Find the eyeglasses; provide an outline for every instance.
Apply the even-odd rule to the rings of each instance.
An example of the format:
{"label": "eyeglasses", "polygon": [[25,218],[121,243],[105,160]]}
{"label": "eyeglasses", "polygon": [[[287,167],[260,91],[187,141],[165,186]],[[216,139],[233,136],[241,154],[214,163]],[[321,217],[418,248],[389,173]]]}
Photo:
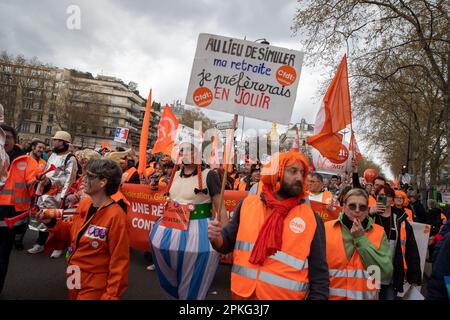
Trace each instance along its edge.
{"label": "eyeglasses", "polygon": [[359,211],[363,212],[367,210],[368,208],[368,206],[366,205],[357,204],[351,203],[352,204],[347,204],[348,208],[353,211],[354,211],[358,208]]}

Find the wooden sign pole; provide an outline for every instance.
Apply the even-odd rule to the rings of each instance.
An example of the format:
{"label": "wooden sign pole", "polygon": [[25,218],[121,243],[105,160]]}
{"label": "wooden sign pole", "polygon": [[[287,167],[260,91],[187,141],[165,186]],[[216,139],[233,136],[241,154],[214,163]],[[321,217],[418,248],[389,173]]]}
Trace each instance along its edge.
{"label": "wooden sign pole", "polygon": [[[227,143],[226,143],[225,144],[225,149],[224,153],[227,157],[227,159],[224,159],[225,168],[222,180],[222,182],[220,194],[220,199],[219,206],[217,209],[216,220],[220,222],[221,220],[220,216],[221,214],[222,209],[224,200],[224,194],[228,171],[228,164],[231,150],[227,150],[229,149]],[[238,116],[239,115],[235,114],[233,119],[231,128],[231,132],[227,132],[226,142],[231,138],[229,145],[231,147],[234,140],[233,138],[236,127]]]}

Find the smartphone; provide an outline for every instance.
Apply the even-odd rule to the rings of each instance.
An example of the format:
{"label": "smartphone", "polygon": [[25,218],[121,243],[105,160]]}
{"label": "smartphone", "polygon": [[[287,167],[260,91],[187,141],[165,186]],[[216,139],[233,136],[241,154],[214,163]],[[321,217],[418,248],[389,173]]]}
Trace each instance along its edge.
{"label": "smartphone", "polygon": [[381,204],[385,206],[386,206],[387,201],[387,197],[385,196],[379,195],[377,198],[377,204]]}

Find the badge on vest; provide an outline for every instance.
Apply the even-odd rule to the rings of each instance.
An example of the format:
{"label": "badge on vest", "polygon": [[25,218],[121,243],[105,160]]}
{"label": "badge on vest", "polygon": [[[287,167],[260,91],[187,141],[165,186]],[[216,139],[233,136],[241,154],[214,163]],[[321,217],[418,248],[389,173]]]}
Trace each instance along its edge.
{"label": "badge on vest", "polygon": [[108,228],[92,225],[91,224],[88,228],[88,229],[85,234],[88,237],[92,239],[94,239],[102,241],[106,241],[107,239]]}
{"label": "badge on vest", "polygon": [[27,162],[25,161],[21,161],[16,164],[16,168],[21,171],[22,171],[26,170],[27,166]]}
{"label": "badge on vest", "polygon": [[306,225],[305,221],[301,218],[300,217],[296,217],[289,222],[289,226],[291,231],[297,234],[302,233],[305,229]]}

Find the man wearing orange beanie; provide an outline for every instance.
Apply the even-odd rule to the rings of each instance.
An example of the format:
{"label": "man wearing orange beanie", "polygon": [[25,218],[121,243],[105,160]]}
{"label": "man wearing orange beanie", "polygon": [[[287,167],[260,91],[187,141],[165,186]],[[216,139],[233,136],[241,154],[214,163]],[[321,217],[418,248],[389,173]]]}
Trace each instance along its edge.
{"label": "man wearing orange beanie", "polygon": [[308,173],[308,163],[304,155],[298,152],[291,151],[275,154],[261,172],[261,181],[263,185],[261,194],[248,196],[238,205],[230,222],[222,230],[218,221],[209,221],[208,236],[214,249],[225,254],[233,251],[233,264],[231,276],[231,291],[234,299],[303,300],[307,298],[313,300],[327,300],[329,290],[329,274],[326,258],[324,225],[320,219],[305,202],[306,193],[303,185]]}

